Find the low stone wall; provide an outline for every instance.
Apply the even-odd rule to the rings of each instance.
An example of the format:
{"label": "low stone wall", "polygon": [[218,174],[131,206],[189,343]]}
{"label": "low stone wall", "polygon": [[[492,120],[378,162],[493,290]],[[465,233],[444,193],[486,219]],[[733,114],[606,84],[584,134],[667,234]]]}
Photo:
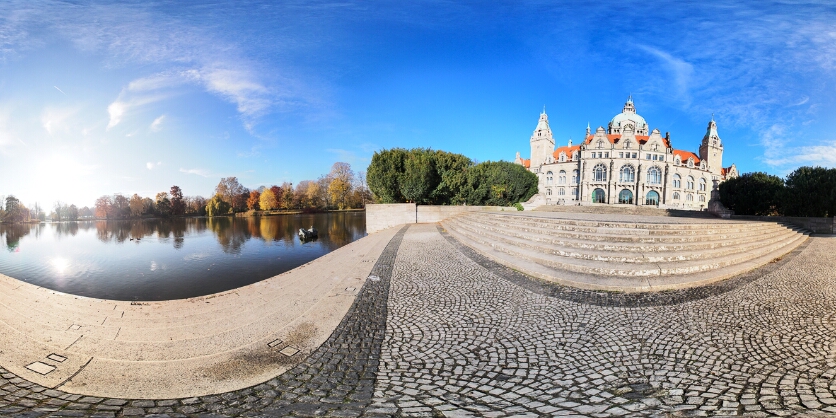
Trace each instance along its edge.
{"label": "low stone wall", "polygon": [[442,221],[451,217],[465,212],[480,211],[516,211],[515,207],[483,206],[465,206],[417,205],[413,203],[404,203],[400,204],[366,204],[366,229],[369,234],[395,226],[410,223],[433,223]]}
{"label": "low stone wall", "polygon": [[769,222],[784,222],[799,226],[817,234],[836,234],[836,218],[832,217],[794,217],[772,216],[760,216],[738,215],[732,215],[730,219],[741,220],[766,221]]}

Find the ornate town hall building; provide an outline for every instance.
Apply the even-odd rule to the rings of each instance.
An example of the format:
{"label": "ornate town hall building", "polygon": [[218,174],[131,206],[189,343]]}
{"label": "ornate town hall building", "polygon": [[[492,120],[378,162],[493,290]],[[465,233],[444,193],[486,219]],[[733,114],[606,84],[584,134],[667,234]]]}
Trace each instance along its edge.
{"label": "ornate town hall building", "polygon": [[649,205],[661,207],[694,210],[706,210],[713,189],[724,180],[738,175],[735,165],[723,168],[723,145],[712,116],[698,154],[673,148],[668,132],[663,138],[658,129],[650,131],[644,118],[637,114],[631,98],[625,104],[623,110],[610,121],[606,130],[600,126],[594,133],[587,127],[585,140],[578,145],[569,144],[556,148],[545,110],[540,116],[539,122],[530,139],[531,159],[522,159],[517,152],[515,163],[523,165],[539,176],[539,192],[529,203],[574,205],[581,204],[608,204]]}

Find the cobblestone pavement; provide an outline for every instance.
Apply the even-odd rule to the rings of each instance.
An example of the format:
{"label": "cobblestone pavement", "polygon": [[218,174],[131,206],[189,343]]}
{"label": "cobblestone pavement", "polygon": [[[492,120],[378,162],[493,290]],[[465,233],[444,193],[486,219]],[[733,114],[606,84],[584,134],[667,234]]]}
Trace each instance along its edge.
{"label": "cobblestone pavement", "polygon": [[156,416],[161,417],[264,416],[606,416],[792,415],[802,413],[836,414],[836,238],[814,238],[793,253],[758,271],[698,290],[634,295],[580,290],[544,283],[493,263],[428,224],[403,228],[389,243],[350,310],[332,336],[304,362],[279,377],[250,388],[212,396],[165,400],[106,399],[71,394],[39,387],[0,368],[0,416]]}
{"label": "cobblestone pavement", "polygon": [[586,292],[591,303],[584,303],[578,290],[571,298],[552,297],[515,284],[498,269],[487,269],[463,254],[433,227],[416,225],[406,234],[394,268],[389,301],[389,316],[372,411],[411,416],[493,416],[752,415],[790,415],[813,412],[836,413],[836,273],[836,238],[812,238],[813,242],[778,268],[767,268],[759,280],[742,280],[720,292],[695,293],[687,300],[679,296],[651,306],[637,306],[630,301],[605,306],[598,292]]}

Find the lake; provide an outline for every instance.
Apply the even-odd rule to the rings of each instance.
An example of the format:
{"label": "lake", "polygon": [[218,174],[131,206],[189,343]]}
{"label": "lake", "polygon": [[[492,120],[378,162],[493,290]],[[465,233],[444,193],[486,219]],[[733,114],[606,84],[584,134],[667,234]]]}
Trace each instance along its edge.
{"label": "lake", "polygon": [[[18,225],[0,224],[0,273],[39,286],[75,295],[120,300],[154,301],[186,298],[211,294],[240,287],[269,278],[297,267],[365,236],[365,212],[339,212],[337,213],[286,215],[252,218],[188,218],[117,221],[88,221]],[[319,239],[303,243],[297,235],[299,228],[313,226],[319,231]]]}

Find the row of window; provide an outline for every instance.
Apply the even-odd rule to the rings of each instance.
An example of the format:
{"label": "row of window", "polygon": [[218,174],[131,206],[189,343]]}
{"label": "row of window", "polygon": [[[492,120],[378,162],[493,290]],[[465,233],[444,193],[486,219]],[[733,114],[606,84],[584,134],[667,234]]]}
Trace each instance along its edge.
{"label": "row of window", "polygon": [[[649,168],[647,172],[647,178],[646,180],[648,184],[662,184],[662,172],[660,168],[655,166]],[[635,169],[630,165],[625,165],[620,169],[619,178],[619,182],[635,182]],[[598,164],[593,169],[593,181],[598,182],[602,182],[607,181],[607,168],[605,164]],[[673,175],[673,188],[681,188],[681,177],[678,173]],[[686,185],[686,189],[695,189],[695,184],[694,177],[688,175]],[[699,183],[699,191],[707,191],[707,182],[705,178],[700,178]]]}
{"label": "row of window", "polygon": [[[558,184],[566,184],[567,179],[565,170],[560,170],[558,174]],[[554,184],[554,179],[552,170],[546,173],[546,184],[550,185]],[[572,178],[571,183],[575,184],[579,183],[579,170],[573,170],[572,174]]]}
{"label": "row of window", "polygon": [[[557,195],[560,196],[565,196],[566,194],[566,189],[562,187],[558,188],[557,189]],[[570,192],[573,197],[573,199],[576,199],[578,194],[578,188],[574,187],[572,188],[571,188]],[[553,192],[551,188],[547,189],[547,196],[552,196]]]}
{"label": "row of window", "polygon": [[[619,194],[618,203],[623,204],[633,204],[633,192],[627,189],[623,189]],[[592,191],[592,199],[593,203],[606,203],[606,193],[603,189],[597,188]],[[645,205],[659,205],[659,196],[658,192],[652,190],[647,193],[645,201]],[[681,200],[681,196],[679,192],[673,192],[673,200]],[[691,202],[694,200],[694,195],[689,193],[690,194],[686,194],[686,201]],[[705,202],[705,195],[699,195],[698,198],[700,202]]]}

